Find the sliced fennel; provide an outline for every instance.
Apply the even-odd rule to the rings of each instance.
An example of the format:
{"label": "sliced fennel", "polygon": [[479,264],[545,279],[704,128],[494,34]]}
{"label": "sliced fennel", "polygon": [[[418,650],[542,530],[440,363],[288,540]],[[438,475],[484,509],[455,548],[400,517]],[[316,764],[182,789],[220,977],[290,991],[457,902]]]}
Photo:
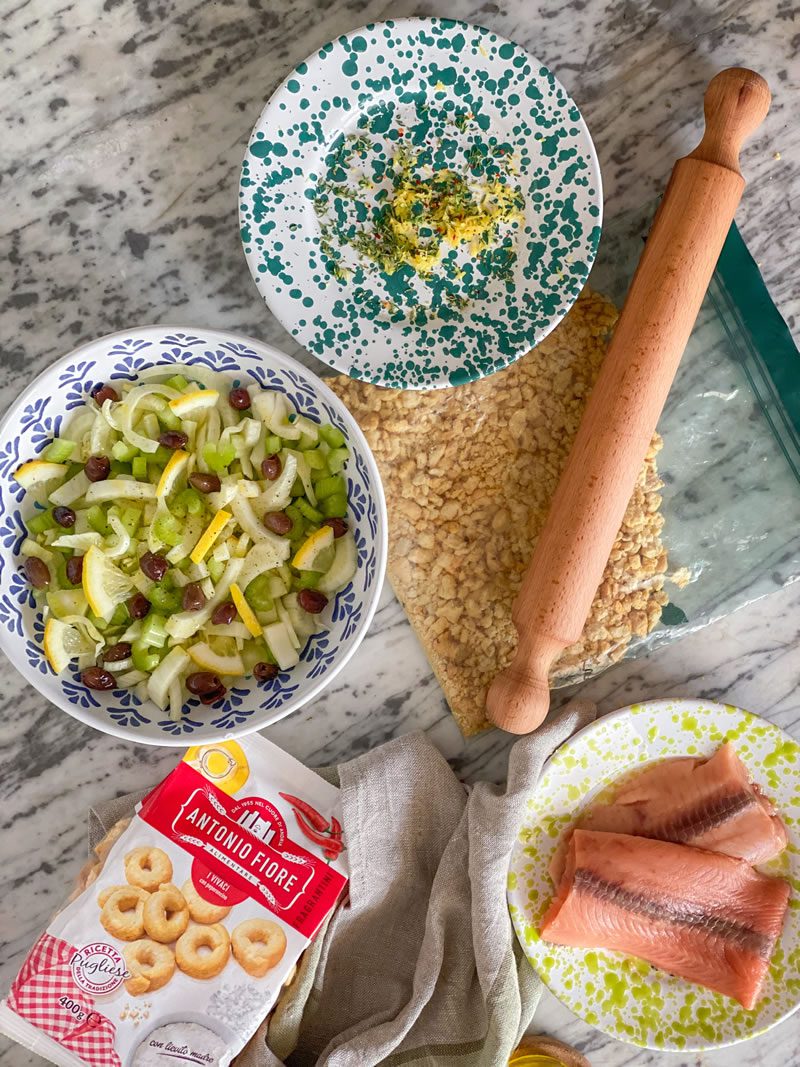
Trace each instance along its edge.
{"label": "sliced fennel", "polygon": [[[61,437],[16,471],[17,481],[37,498],[37,509],[21,546],[22,557],[36,557],[48,568],[49,583],[41,593],[34,591],[45,615],[46,654],[53,670],[79,670],[98,665],[111,674],[117,687],[128,689],[140,700],[151,700],[173,719],[180,719],[187,701],[195,700],[186,686],[188,675],[202,670],[220,678],[248,677],[257,663],[276,664],[280,671],[295,666],[307,641],[330,617],[305,611],[303,589],[316,590],[327,598],[352,580],[359,557],[351,532],[337,538],[324,517],[346,515],[346,480],[341,476],[349,454],[341,431],[296,412],[284,393],[248,385],[252,405],[243,412],[229,403],[230,380],[203,367],[157,366],[146,369],[136,382],[112,381],[118,399],[92,400],[70,417]],[[141,569],[145,551],[163,556],[167,571],[157,583]],[[122,641],[132,650],[103,664],[103,652]],[[261,464],[270,455],[278,455],[280,468],[276,478],[268,477]],[[90,472],[98,479],[97,456],[109,461],[99,480],[90,479],[83,464],[95,460]],[[58,525],[53,517],[55,507],[71,509],[66,525]],[[208,488],[194,475],[211,474],[220,480]],[[212,620],[217,607],[227,606],[217,621]],[[197,607],[197,585],[204,601]],[[266,524],[276,522],[280,535]]]}

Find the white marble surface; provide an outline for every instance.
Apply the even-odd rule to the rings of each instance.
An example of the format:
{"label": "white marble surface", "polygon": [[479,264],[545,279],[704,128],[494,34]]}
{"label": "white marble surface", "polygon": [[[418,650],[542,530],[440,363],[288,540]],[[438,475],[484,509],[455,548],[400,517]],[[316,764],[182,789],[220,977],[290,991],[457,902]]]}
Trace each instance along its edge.
{"label": "white marble surface", "polygon": [[[800,291],[796,268],[796,218],[800,187],[796,117],[800,76],[800,13],[790,0],[594,0],[505,2],[345,0],[104,0],[8,0],[0,6],[4,77],[0,97],[2,144],[0,407],[49,361],[84,340],[127,325],[177,320],[241,330],[277,344],[312,366],[259,302],[241,254],[236,223],[236,180],[245,142],[263,102],[289,68],[331,37],[365,22],[390,15],[441,13],[483,23],[523,43],[557,72],[585,111],[603,167],[607,218],[658,193],[673,160],[697,139],[702,86],[719,67],[743,62],[765,73],[776,95],[772,111],[745,156],[748,189],[738,219],[769,286],[797,337]],[[85,808],[92,802],[155,782],[173,765],[175,753],[130,745],[90,731],[44,703],[4,661],[0,666],[2,838],[0,884],[1,989],[5,987],[82,861]],[[509,740],[494,732],[464,744],[399,607],[387,590],[365,647],[320,701],[269,731],[272,739],[311,764],[342,760],[409,729],[425,728],[465,778],[503,779]],[[673,695],[721,697],[757,710],[799,735],[800,587],[785,589],[691,638],[636,662],[624,664],[581,689],[606,711],[640,698]],[[589,1029],[546,995],[536,1025],[582,1048],[596,1067],[659,1063],[673,1067],[789,1067],[800,1062],[800,1015],[744,1046],[708,1054],[664,1055],[637,1051]],[[0,1067],[43,1062],[0,1039]]]}

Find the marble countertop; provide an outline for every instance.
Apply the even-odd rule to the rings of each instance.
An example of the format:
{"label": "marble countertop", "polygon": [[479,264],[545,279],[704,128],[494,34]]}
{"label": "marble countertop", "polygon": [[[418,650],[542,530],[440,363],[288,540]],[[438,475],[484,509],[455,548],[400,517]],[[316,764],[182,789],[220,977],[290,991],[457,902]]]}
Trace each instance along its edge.
{"label": "marble countertop", "polygon": [[[485,0],[424,0],[219,0],[134,0],[10,0],[0,8],[4,77],[0,108],[3,133],[2,178],[0,407],[4,407],[41,368],[81,342],[128,325],[178,321],[227,328],[258,336],[314,366],[265,309],[250,279],[239,242],[236,214],[237,174],[249,132],[266,98],[289,69],[325,41],[363,23],[406,14],[444,14],[481,23],[522,43],[557,72],[584,112],[597,145],[604,177],[607,218],[660,192],[673,160],[697,142],[703,86],[720,67],[742,62],[765,74],[774,92],[773,110],[747,150],[744,167],[749,183],[738,220],[774,298],[797,336],[800,328],[795,235],[800,186],[800,135],[795,122],[800,78],[800,13],[790,0]],[[0,887],[1,989],[5,988],[83,860],[86,806],[112,795],[154,783],[174,764],[175,752],[135,746],[93,732],[49,706],[4,662],[0,664],[2,836]],[[466,779],[503,779],[510,740],[496,731],[464,743],[400,608],[388,589],[362,651],[315,704],[269,730],[272,739],[311,765],[343,760],[410,729],[424,728]],[[614,669],[581,689],[606,711],[642,698],[679,694],[723,698],[763,713],[799,736],[800,586],[787,588],[680,643]],[[664,1055],[638,1051],[594,1032],[546,995],[535,1025],[583,1049],[596,1067],[642,1064],[784,1067],[800,1063],[800,1015],[744,1046],[708,1054]],[[0,1067],[43,1062],[0,1038]]]}

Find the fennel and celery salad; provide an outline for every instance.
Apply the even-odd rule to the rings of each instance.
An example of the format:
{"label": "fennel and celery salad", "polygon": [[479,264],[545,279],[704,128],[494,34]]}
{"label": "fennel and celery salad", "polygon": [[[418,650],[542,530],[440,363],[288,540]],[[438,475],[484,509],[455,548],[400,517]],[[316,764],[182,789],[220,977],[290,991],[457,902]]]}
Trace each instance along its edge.
{"label": "fennel and celery salad", "polygon": [[23,463],[14,476],[35,502],[22,546],[23,568],[45,617],[43,651],[52,670],[59,675],[75,661],[83,684],[95,690],[130,689],[179,720],[187,698],[212,706],[225,697],[230,680],[249,675],[266,682],[298,663],[300,650],[318,629],[329,598],[351,580],[357,568],[357,547],[347,521],[347,486],[343,470],[349,454],[342,431],[297,413],[284,393],[240,385],[203,367],[150,367],[135,381],[100,385],[38,459]]}

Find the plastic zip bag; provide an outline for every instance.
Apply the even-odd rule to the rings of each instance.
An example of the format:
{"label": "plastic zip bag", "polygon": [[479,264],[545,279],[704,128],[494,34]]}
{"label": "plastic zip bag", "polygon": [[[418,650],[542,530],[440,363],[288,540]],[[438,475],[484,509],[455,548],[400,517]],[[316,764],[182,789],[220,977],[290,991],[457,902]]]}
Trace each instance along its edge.
{"label": "plastic zip bag", "polygon": [[[657,462],[663,483],[661,510],[665,520],[662,537],[668,551],[669,571],[679,586],[666,584],[671,600],[663,609],[660,622],[646,638],[633,638],[625,658],[649,651],[725,616],[800,577],[800,356],[789,331],[769,295],[759,271],[738,230],[733,223],[658,427],[664,443]],[[652,210],[616,219],[608,227],[589,283],[621,305],[640,254]]]}

